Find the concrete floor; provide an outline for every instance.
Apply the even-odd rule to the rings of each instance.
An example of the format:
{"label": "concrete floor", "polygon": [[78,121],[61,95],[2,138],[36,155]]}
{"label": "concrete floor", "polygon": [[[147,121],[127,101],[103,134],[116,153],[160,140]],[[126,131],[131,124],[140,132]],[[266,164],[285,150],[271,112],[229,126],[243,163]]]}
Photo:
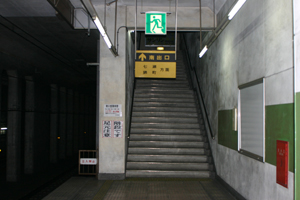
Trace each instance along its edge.
{"label": "concrete floor", "polygon": [[235,199],[220,183],[213,179],[165,179],[161,178],[159,179],[149,178],[139,179],[131,178],[121,181],[99,181],[93,177],[73,177],[70,179],[44,198],[44,200],[50,200],[54,199],[69,200],[80,199],[86,200],[91,199],[108,200],[112,199],[113,200],[119,199],[126,200],[145,200],[151,199],[160,200],[180,200],[185,199],[191,200],[195,199],[208,200],[228,200]]}

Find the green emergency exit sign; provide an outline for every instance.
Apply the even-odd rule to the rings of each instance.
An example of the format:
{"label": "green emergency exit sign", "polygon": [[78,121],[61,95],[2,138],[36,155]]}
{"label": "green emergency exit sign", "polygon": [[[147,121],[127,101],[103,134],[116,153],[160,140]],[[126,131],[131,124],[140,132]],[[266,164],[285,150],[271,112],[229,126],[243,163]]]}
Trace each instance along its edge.
{"label": "green emergency exit sign", "polygon": [[148,35],[166,35],[167,31],[167,22],[166,13],[164,12],[146,12],[145,21],[145,34]]}

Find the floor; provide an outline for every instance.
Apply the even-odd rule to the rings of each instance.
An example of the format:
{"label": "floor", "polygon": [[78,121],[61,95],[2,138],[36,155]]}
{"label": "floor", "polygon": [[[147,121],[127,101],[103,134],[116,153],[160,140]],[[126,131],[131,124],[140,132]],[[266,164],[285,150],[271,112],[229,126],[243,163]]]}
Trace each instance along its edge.
{"label": "floor", "polygon": [[[63,183],[67,181],[71,177],[77,174],[78,170],[78,163],[74,163],[74,159],[67,159],[69,160],[62,161],[56,164],[49,164],[47,168],[42,169],[34,174],[29,175],[21,174],[19,181],[15,182],[6,182],[6,166],[0,163],[0,200],[11,200],[28,199],[32,199],[31,197],[40,191],[46,185],[52,184],[53,185],[52,189],[56,188]],[[38,197],[34,199],[41,199],[41,197]]]}
{"label": "floor", "polygon": [[94,177],[79,177],[77,176],[70,179],[44,198],[44,200],[58,200],[56,199],[65,200],[87,200],[91,199],[104,200],[146,200],[150,199],[157,200],[191,200],[195,199],[200,200],[228,200],[235,199],[220,183],[213,179],[166,179],[160,178],[156,179],[152,178],[130,178],[120,181],[99,181]]}

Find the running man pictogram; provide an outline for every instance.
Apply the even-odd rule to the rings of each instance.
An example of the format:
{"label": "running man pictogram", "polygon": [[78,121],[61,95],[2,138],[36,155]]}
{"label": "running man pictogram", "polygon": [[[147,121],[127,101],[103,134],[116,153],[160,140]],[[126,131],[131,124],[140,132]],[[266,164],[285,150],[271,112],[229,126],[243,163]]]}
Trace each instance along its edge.
{"label": "running man pictogram", "polygon": [[[152,29],[152,33],[156,33],[155,30],[156,26],[158,29],[162,29],[164,27],[160,26],[161,22],[161,21],[162,20],[158,19],[162,17],[159,15],[154,16],[156,15],[152,16],[153,20],[151,22],[151,27],[154,27]],[[154,26],[153,24],[154,22]],[[159,18],[156,18],[157,17]]]}
{"label": "running man pictogram", "polygon": [[166,34],[167,26],[166,28],[167,23],[166,18],[166,13],[158,13],[148,12],[147,14],[146,12],[145,30],[145,34],[153,34],[164,35]]}

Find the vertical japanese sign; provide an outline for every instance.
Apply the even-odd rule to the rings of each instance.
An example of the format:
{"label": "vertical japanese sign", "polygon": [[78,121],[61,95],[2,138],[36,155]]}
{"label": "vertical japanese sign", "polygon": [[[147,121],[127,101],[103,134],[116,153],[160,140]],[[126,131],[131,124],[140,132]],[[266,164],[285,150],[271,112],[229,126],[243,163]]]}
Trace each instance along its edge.
{"label": "vertical japanese sign", "polygon": [[176,66],[175,55],[175,51],[154,51],[138,50],[137,53],[137,59],[135,63],[135,77],[140,78],[176,78]]}
{"label": "vertical japanese sign", "polygon": [[145,34],[157,35],[166,35],[167,31],[167,20],[166,13],[164,12],[146,12],[145,15]]}
{"label": "vertical japanese sign", "polygon": [[111,121],[102,121],[102,138],[110,138],[111,136]]}
{"label": "vertical japanese sign", "polygon": [[104,120],[103,122],[102,120],[102,138],[123,138],[123,121],[108,121]]}
{"label": "vertical japanese sign", "polygon": [[116,138],[122,138],[123,136],[123,121],[113,121],[113,133],[114,131],[113,137]]}

